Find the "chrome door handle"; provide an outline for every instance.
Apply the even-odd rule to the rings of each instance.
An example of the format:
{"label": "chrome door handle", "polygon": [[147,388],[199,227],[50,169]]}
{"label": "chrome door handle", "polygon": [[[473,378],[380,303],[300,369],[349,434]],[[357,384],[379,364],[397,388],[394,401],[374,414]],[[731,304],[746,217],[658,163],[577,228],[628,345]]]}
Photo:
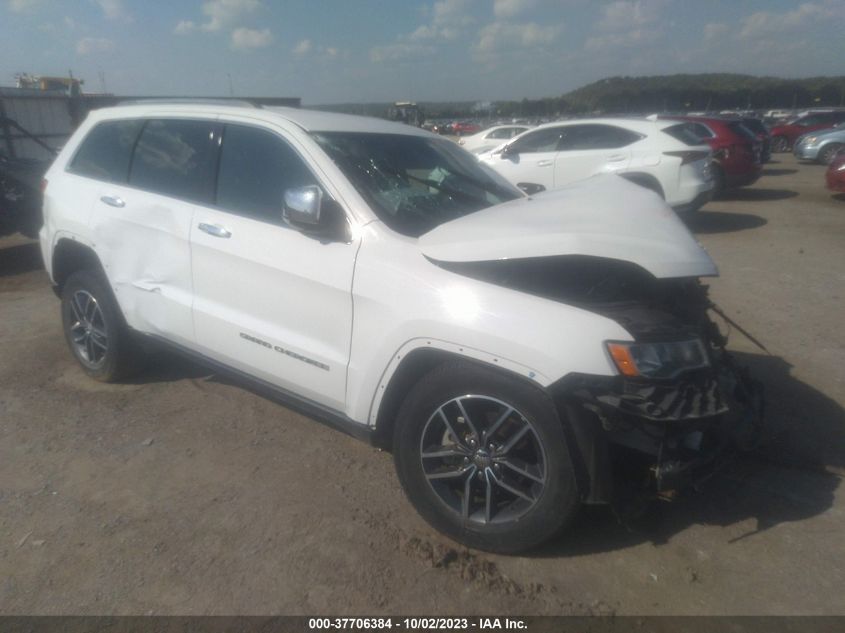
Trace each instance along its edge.
{"label": "chrome door handle", "polygon": [[101,202],[113,207],[120,208],[125,207],[125,203],[123,199],[117,196],[104,195],[100,197]]}
{"label": "chrome door handle", "polygon": [[554,163],[553,162],[552,160],[541,160],[537,162],[537,166],[540,167],[550,166]]}
{"label": "chrome door handle", "polygon": [[218,225],[205,223],[201,223],[197,226],[201,231],[205,232],[215,237],[223,238],[227,238],[231,237],[232,233],[225,228]]}

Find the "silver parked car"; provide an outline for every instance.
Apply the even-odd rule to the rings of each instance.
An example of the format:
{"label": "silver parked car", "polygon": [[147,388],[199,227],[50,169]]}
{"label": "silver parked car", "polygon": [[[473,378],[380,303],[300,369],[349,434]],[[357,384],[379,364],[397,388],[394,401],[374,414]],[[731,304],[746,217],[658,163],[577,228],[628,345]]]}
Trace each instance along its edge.
{"label": "silver parked car", "polygon": [[793,146],[793,153],[798,159],[811,160],[824,164],[830,164],[840,150],[845,149],[845,123],[841,123],[837,126],[808,133],[798,138]]}

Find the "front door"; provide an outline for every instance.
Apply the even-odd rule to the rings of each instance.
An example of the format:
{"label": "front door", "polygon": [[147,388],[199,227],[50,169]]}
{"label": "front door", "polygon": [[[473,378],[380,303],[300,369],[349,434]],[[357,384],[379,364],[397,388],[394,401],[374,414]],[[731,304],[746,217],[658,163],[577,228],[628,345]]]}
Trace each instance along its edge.
{"label": "front door", "polygon": [[561,134],[561,127],[548,127],[533,131],[522,136],[507,146],[507,151],[493,155],[488,164],[514,185],[525,183],[539,184],[548,189],[554,188],[555,161],[558,151],[558,145]]}
{"label": "front door", "polygon": [[358,242],[320,241],[282,223],[282,203],[285,189],[320,183],[295,147],[280,131],[238,123],[224,124],[214,207],[197,209],[191,229],[192,264],[194,287],[193,313],[197,344],[203,354],[332,409],[344,410],[346,377],[352,328],[352,277]]}

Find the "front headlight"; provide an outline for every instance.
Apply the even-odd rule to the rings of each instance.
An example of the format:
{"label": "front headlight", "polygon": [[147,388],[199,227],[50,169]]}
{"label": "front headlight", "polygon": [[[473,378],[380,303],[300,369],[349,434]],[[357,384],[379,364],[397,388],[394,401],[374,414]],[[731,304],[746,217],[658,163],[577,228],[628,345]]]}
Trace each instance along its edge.
{"label": "front headlight", "polygon": [[608,351],[620,373],[626,376],[665,379],[673,378],[684,371],[708,366],[709,362],[703,345],[699,339],[692,340],[648,343],[626,342],[606,342]]}
{"label": "front headlight", "polygon": [[801,140],[801,143],[806,145],[813,144],[817,141],[817,137],[812,136],[810,137],[806,137]]}

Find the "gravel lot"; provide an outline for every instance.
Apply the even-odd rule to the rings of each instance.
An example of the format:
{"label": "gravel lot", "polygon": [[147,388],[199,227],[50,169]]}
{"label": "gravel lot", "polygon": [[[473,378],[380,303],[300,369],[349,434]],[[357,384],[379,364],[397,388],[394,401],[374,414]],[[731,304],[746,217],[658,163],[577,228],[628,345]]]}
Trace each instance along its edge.
{"label": "gravel lot", "polygon": [[758,184],[705,207],[691,225],[720,267],[722,277],[712,283],[714,297],[724,310],[763,342],[772,355],[764,354],[734,330],[731,345],[766,383],[773,439],[760,453],[725,470],[700,493],[670,505],[661,505],[638,525],[625,528],[604,508],[592,508],[558,541],[526,557],[502,557],[460,549],[424,524],[401,494],[390,456],[279,406],[201,368],[164,355],[149,372],[132,384],[104,385],[88,380],[72,361],[61,334],[57,300],[50,289],[34,243],[13,237],[0,242],[0,613],[77,614],[491,614],[845,614],[845,496],[840,485],[845,471],[845,308],[845,200],[823,189],[823,167],[797,164],[790,155],[777,155]]}

